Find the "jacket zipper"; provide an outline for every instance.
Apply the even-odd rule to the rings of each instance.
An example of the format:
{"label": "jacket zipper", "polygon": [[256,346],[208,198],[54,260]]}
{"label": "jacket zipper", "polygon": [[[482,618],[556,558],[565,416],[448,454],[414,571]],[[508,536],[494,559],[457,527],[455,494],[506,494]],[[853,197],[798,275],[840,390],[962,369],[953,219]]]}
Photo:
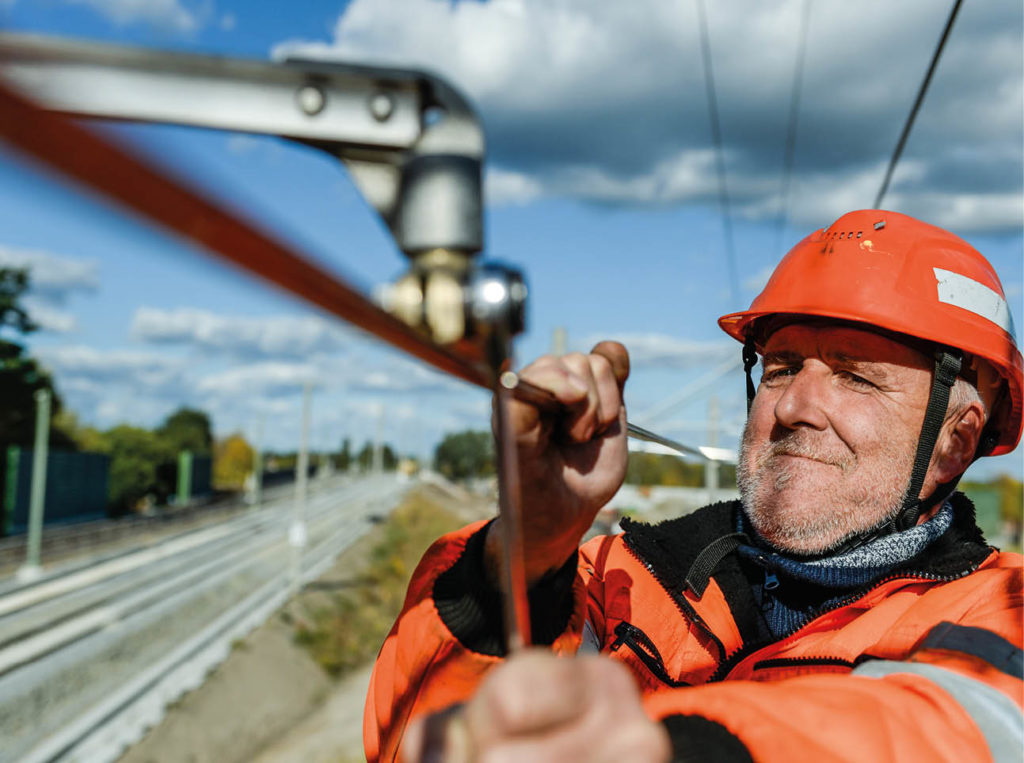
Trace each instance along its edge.
{"label": "jacket zipper", "polygon": [[[843,598],[830,605],[811,612],[803,624],[790,634],[782,639],[774,641],[761,642],[740,648],[723,660],[706,683],[711,683],[723,681],[728,675],[743,659],[769,645],[781,646],[796,640],[801,630],[812,624],[815,620],[823,615],[849,605],[866,596],[876,589],[889,582],[896,580],[927,580],[939,582],[950,582],[966,576],[976,570],[980,565],[973,565],[960,574],[943,576],[920,572],[896,574],[883,577],[867,588]],[[805,658],[790,658],[811,661],[825,661],[833,664],[837,658],[829,657],[807,657]]]}
{"label": "jacket zipper", "polygon": [[629,542],[623,543],[629,552],[658,582],[668,594],[682,614],[700,630],[714,643],[719,652],[719,660],[726,660],[727,652],[722,641],[710,628],[681,593],[670,588],[657,570],[652,565],[642,558]]}
{"label": "jacket zipper", "polygon": [[616,639],[609,648],[610,652],[616,652],[623,645],[627,645],[644,664],[652,674],[664,683],[672,687],[690,686],[691,684],[673,679],[668,673],[664,665],[663,659],[653,641],[638,627],[623,620],[615,628]]}
{"label": "jacket zipper", "polygon": [[777,658],[773,658],[757,662],[753,665],[753,670],[766,669],[799,665],[831,665],[852,668],[856,667],[857,663],[843,658],[833,657],[808,657]]}

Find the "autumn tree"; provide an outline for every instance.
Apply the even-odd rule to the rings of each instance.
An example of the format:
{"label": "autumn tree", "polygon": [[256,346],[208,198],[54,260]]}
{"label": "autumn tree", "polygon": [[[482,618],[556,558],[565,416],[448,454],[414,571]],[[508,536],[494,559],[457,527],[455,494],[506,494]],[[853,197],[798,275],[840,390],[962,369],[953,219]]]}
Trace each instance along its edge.
{"label": "autumn tree", "polygon": [[216,487],[222,489],[242,489],[246,478],[253,468],[254,450],[240,433],[235,433],[223,439],[216,442],[214,448],[213,479]]}

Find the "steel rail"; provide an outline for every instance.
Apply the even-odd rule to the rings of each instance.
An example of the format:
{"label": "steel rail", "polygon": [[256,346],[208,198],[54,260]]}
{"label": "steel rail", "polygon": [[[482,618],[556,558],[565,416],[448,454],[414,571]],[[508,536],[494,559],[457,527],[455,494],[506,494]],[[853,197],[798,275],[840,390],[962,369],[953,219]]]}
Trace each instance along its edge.
{"label": "steel rail", "polygon": [[[121,681],[95,703],[19,752],[18,761],[88,760],[101,762],[119,759],[125,748],[139,739],[146,730],[162,718],[165,706],[186,691],[195,687],[210,670],[226,658],[233,643],[261,624],[289,598],[288,581],[276,576],[258,586],[184,641],[170,645],[168,652]],[[328,569],[340,552],[358,540],[371,525],[357,519],[355,525],[348,521],[310,547],[302,562],[303,583],[316,579]],[[380,498],[362,497],[358,503],[364,514],[379,502]]]}

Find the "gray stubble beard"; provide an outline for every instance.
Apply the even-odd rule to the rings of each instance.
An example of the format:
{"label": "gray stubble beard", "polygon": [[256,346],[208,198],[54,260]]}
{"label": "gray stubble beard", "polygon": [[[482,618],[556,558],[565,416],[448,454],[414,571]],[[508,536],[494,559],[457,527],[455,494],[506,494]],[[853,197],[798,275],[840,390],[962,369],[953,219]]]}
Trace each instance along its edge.
{"label": "gray stubble beard", "polygon": [[[820,554],[841,546],[847,539],[871,529],[896,516],[901,510],[913,461],[913,448],[907,449],[891,442],[858,479],[862,489],[859,494],[850,495],[837,484],[824,485],[816,500],[816,510],[802,512],[802,517],[786,516],[786,512],[778,507],[778,495],[793,478],[792,469],[771,462],[777,452],[799,454],[829,463],[840,470],[840,476],[855,472],[861,466],[855,453],[829,453],[818,447],[799,430],[793,430],[781,439],[765,443],[750,467],[750,446],[749,423],[744,430],[737,467],[737,482],[745,514],[759,535],[779,550],[798,555]],[[774,470],[774,479],[770,479],[768,469]],[[893,478],[901,473],[905,478]],[[880,512],[876,506],[885,506]]]}

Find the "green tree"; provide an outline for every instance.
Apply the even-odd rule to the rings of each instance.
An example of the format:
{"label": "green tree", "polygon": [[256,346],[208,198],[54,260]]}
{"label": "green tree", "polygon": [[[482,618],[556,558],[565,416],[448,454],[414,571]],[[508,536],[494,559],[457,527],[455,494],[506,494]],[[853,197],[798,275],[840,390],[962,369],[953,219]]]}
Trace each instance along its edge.
{"label": "green tree", "polygon": [[[27,355],[22,344],[4,339],[0,335],[0,459],[9,446],[33,447],[35,428],[36,392],[45,388],[51,392],[51,409],[53,416],[60,412],[62,405],[50,376],[34,359]],[[29,286],[27,271],[20,269],[0,268],[0,334],[7,330],[24,336],[38,329],[19,302]],[[75,449],[74,441],[61,429],[51,424],[50,446],[54,448]]]}
{"label": "green tree", "polygon": [[152,496],[154,500],[163,503],[172,487],[157,477],[161,465],[171,462],[175,456],[157,434],[148,430],[127,425],[120,425],[103,433],[102,439],[103,451],[111,455],[111,465],[109,479],[109,494],[112,512],[118,514],[133,511],[144,497]]}
{"label": "green tree", "polygon": [[488,476],[495,473],[493,436],[487,431],[467,430],[459,433],[447,434],[435,450],[435,468],[450,479],[456,480],[482,476]]}
{"label": "green tree", "polygon": [[[626,484],[696,487],[705,486],[705,465],[701,462],[685,461],[670,455],[633,452],[629,454],[625,480]],[[719,464],[719,485],[723,488],[735,487],[735,466],[728,464]]]}
{"label": "green tree", "polygon": [[[359,452],[356,457],[356,462],[363,471],[367,471],[373,468],[373,457],[374,445],[371,441],[367,441]],[[383,471],[392,471],[397,467],[398,459],[397,455],[391,446],[385,443],[381,446],[382,451],[381,455],[382,467]]]}
{"label": "green tree", "polygon": [[158,430],[157,434],[170,450],[176,459],[178,453],[183,450],[189,450],[198,455],[206,455],[211,453],[213,444],[212,427],[209,416],[204,411],[183,407],[168,416]]}
{"label": "green tree", "polygon": [[348,470],[352,462],[351,442],[349,438],[345,438],[342,443],[342,446],[335,458],[335,466],[340,470],[344,471]]}
{"label": "green tree", "polygon": [[1010,476],[1006,474],[1001,474],[992,481],[999,495],[1000,518],[1004,521],[1018,524],[1022,523],[1022,512],[1024,512],[1024,484]]}
{"label": "green tree", "polygon": [[29,283],[28,273],[25,269],[0,268],[0,328],[9,327],[21,334],[27,334],[39,328],[31,320],[24,308],[18,303],[27,290]]}

